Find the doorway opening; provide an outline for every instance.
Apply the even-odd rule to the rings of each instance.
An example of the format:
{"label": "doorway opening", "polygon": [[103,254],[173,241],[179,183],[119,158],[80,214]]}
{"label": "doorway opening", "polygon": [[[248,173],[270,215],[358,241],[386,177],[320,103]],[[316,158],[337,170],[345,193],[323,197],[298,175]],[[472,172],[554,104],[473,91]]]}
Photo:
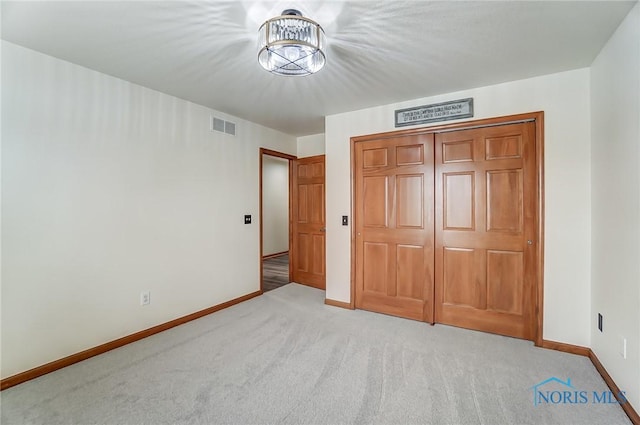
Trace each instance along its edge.
{"label": "doorway opening", "polygon": [[291,205],[292,181],[292,162],[296,157],[288,154],[261,148],[260,153],[260,274],[260,291],[265,292],[284,286],[292,281],[292,276],[290,264],[290,255],[292,243]]}

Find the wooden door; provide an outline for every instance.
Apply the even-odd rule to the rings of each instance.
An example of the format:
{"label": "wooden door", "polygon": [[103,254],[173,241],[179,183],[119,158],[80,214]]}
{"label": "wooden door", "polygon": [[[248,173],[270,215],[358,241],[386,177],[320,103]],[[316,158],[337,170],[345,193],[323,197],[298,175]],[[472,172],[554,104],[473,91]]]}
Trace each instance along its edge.
{"label": "wooden door", "polygon": [[535,123],[521,123],[437,134],[435,140],[436,194],[435,321],[441,323],[532,340],[535,332],[535,284],[537,277],[536,238],[537,176],[535,168]]}
{"label": "wooden door", "polygon": [[293,170],[293,199],[292,214],[293,218],[292,245],[293,251],[291,256],[292,276],[294,282],[307,285],[321,289],[325,289],[325,233],[326,229],[325,214],[325,155],[319,155],[295,160]]}
{"label": "wooden door", "polygon": [[434,257],[433,176],[433,134],[425,134],[400,137],[356,141],[354,147],[355,277],[355,307],[427,322],[433,322],[433,261]]}

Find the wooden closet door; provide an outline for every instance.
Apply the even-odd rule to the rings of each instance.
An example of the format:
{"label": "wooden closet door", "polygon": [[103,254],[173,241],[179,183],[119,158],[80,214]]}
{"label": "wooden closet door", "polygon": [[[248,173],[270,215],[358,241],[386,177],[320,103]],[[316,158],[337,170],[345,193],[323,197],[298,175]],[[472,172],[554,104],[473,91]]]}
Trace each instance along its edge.
{"label": "wooden closet door", "polygon": [[436,191],[435,322],[533,340],[535,328],[535,282],[537,277],[536,258],[536,208],[535,123],[515,124],[437,134],[435,139]]}
{"label": "wooden closet door", "polygon": [[368,140],[356,142],[354,148],[354,193],[356,245],[355,250],[355,306],[359,308],[429,322],[433,322],[433,260],[434,256],[433,171],[433,134],[425,134]]}

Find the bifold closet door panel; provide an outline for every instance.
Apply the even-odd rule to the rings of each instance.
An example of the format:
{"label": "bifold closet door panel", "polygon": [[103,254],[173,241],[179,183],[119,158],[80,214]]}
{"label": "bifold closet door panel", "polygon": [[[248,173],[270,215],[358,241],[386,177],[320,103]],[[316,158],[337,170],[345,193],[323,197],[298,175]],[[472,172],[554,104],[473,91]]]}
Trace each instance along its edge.
{"label": "bifold closet door panel", "polygon": [[435,237],[435,322],[533,340],[535,327],[535,281],[537,277],[535,252],[537,181],[535,165],[535,123],[520,123],[507,125],[441,133],[435,136]]}
{"label": "bifold closet door panel", "polygon": [[424,134],[364,141],[355,143],[354,158],[355,261],[355,303],[358,308],[429,322],[433,322],[434,230],[433,191],[434,183],[433,160],[433,134]]}

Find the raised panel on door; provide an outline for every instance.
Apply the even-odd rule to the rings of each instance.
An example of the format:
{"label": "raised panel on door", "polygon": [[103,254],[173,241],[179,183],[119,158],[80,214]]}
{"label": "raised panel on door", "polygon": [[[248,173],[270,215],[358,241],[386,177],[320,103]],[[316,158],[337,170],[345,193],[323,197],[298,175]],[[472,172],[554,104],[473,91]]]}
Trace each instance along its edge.
{"label": "raised panel on door", "polygon": [[362,206],[362,214],[361,219],[363,227],[378,227],[382,228],[387,227],[388,217],[388,176],[364,176],[362,182],[362,194],[361,198]]}
{"label": "raised panel on door", "polygon": [[381,148],[363,149],[362,153],[361,166],[364,169],[369,169],[373,168],[386,167],[388,164],[388,150],[385,146]]}
{"label": "raised panel on door", "polygon": [[355,252],[355,306],[359,308],[419,320],[433,322],[433,260],[434,250],[433,221],[433,178],[433,135],[413,135],[404,137],[365,140],[354,144],[354,226],[356,231]]}
{"label": "raised panel on door", "polygon": [[364,272],[363,287],[364,291],[382,294],[386,294],[387,290],[387,284],[390,266],[389,250],[389,246],[385,243],[365,242],[363,246],[363,260]]}
{"label": "raised panel on door", "polygon": [[394,289],[395,293],[389,294],[418,300],[422,300],[427,296],[431,297],[431,294],[425,294],[425,287],[424,282],[428,279],[427,274],[427,263],[430,262],[430,258],[425,258],[425,247],[417,245],[404,245],[398,244],[396,252],[396,277],[397,285]]}
{"label": "raised panel on door", "polygon": [[471,172],[465,172],[463,173],[444,173],[442,177],[443,191],[443,227],[448,230],[475,230],[475,173]]}
{"label": "raised panel on door", "polygon": [[473,138],[468,140],[459,140],[443,142],[441,145],[442,155],[442,163],[468,162],[473,161],[474,155],[473,156],[474,149]]}
{"label": "raised panel on door", "polygon": [[395,193],[396,211],[396,228],[410,228],[423,229],[424,225],[424,211],[425,207],[424,190],[424,174],[411,174],[409,175],[400,175],[396,176],[396,189]]}
{"label": "raised panel on door", "polygon": [[324,183],[320,184],[313,184],[309,185],[309,192],[310,215],[309,220],[311,223],[323,225],[325,222],[325,206],[324,204],[325,200]]}
{"label": "raised panel on door", "polygon": [[295,166],[296,170],[296,174],[299,180],[300,179],[304,179],[308,177],[310,177],[309,174],[309,170],[310,168],[308,164],[306,164],[298,162]]}
{"label": "raised panel on door", "polygon": [[491,137],[486,138],[485,149],[485,156],[486,160],[493,160],[513,158],[521,158],[522,156],[523,139],[521,134],[510,135]]}
{"label": "raised panel on door", "polygon": [[521,315],[523,311],[523,271],[524,257],[522,252],[512,251],[505,251],[487,250],[487,309],[495,311],[518,315]]}
{"label": "raised panel on door", "polygon": [[310,177],[315,178],[324,179],[325,175],[325,168],[324,159],[323,161],[319,161],[311,163],[311,173]]}
{"label": "raised panel on door", "polygon": [[396,148],[396,166],[416,165],[420,165],[424,164],[424,146],[420,144],[416,145],[398,146]]}
{"label": "raised panel on door", "polygon": [[482,309],[486,307],[486,293],[485,282],[482,276],[482,253],[475,249],[469,248],[451,248],[445,247],[443,254],[443,302],[445,305],[478,308]]}
{"label": "raised panel on door", "polygon": [[534,123],[523,123],[492,127],[448,132],[436,135],[435,144],[436,189],[435,194],[436,222],[435,275],[435,322],[528,339],[533,339],[535,327],[535,301],[533,289],[537,271],[532,247],[526,242],[535,236],[536,181]]}
{"label": "raised panel on door", "polygon": [[294,161],[294,191],[293,198],[295,207],[293,209],[293,252],[292,258],[293,281],[299,283],[322,289],[325,287],[325,229],[326,224],[325,213],[325,166],[324,155],[299,159]]}
{"label": "raised panel on door", "polygon": [[522,229],[524,220],[523,211],[523,198],[524,194],[522,169],[508,170],[493,170],[487,171],[486,179],[487,191],[486,211],[487,221],[487,231],[496,231],[522,233]]}
{"label": "raised panel on door", "polygon": [[296,240],[297,240],[297,256],[298,260],[294,266],[294,271],[300,273],[304,273],[309,271],[310,243],[310,235],[305,233],[298,233]]}
{"label": "raised panel on door", "polygon": [[312,240],[312,259],[311,263],[312,267],[311,272],[315,275],[321,277],[325,276],[325,264],[324,260],[325,254],[325,239],[324,235],[314,234]]}
{"label": "raised panel on door", "polygon": [[309,223],[309,213],[308,208],[310,203],[308,197],[308,185],[298,185],[297,188],[298,199],[297,200],[297,215],[295,219],[297,223]]}

